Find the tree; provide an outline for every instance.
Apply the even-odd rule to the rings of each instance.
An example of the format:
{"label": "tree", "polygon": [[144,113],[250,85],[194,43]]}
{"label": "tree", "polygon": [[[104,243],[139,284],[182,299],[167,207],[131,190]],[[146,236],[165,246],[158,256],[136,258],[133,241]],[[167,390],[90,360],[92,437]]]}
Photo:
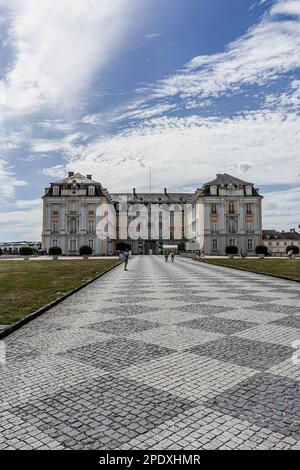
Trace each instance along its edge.
{"label": "tree", "polygon": [[1,247],[0,248],[0,256],[4,255],[3,254],[3,251]]}
{"label": "tree", "polygon": [[292,250],[295,255],[299,254],[299,249],[298,247],[294,245],[289,245],[291,246],[287,246],[286,250],[286,254],[287,253]]}
{"label": "tree", "polygon": [[82,256],[88,256],[92,254],[92,249],[91,247],[87,245],[84,245],[79,248],[79,254]]}

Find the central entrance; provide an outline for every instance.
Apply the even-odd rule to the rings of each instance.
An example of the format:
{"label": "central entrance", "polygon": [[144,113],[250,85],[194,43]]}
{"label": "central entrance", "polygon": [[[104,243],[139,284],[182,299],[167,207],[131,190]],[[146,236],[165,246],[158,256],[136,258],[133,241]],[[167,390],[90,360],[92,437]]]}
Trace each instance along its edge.
{"label": "central entrance", "polygon": [[150,240],[146,240],[145,242],[144,249],[144,253],[147,255],[152,255],[150,254],[157,255],[158,253],[158,245],[157,241]]}

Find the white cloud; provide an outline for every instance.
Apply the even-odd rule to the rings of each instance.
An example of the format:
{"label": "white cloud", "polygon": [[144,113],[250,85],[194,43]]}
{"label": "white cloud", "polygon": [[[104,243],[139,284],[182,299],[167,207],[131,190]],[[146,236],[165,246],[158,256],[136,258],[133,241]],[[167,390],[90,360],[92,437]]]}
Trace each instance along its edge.
{"label": "white cloud", "polygon": [[145,35],[146,38],[149,39],[155,39],[155,38],[163,36],[163,33],[158,33],[159,32],[155,33],[150,33]]}
{"label": "white cloud", "polygon": [[62,0],[55,2],[51,0],[2,0],[1,5],[5,10],[10,32],[11,45],[14,49],[13,60],[4,78],[0,84],[0,111],[8,116],[25,112],[32,112],[48,105],[64,107],[76,105],[81,91],[86,89],[93,72],[107,64],[126,29],[128,15],[135,0],[68,0]]}
{"label": "white cloud", "polygon": [[66,176],[66,166],[60,164],[49,168],[45,168],[42,170],[42,174],[49,176],[57,177],[62,178]]}
{"label": "white cloud", "polygon": [[15,203],[15,207],[23,209],[35,207],[36,209],[37,207],[41,208],[42,204],[42,199],[40,198],[36,199],[28,200],[17,200]]}
{"label": "white cloud", "polygon": [[2,204],[5,199],[13,197],[15,194],[15,189],[18,187],[28,185],[25,181],[18,178],[15,175],[8,167],[7,163],[4,160],[0,159],[0,200]]}
{"label": "white cloud", "polygon": [[[148,171],[140,164],[152,165],[153,187],[162,188],[167,184],[175,190],[187,185],[197,185],[211,179],[215,173],[225,172],[242,176],[247,169],[247,179],[259,185],[266,184],[297,183],[300,164],[299,150],[300,146],[300,115],[275,112],[260,111],[232,118],[203,118],[196,116],[185,118],[169,118],[163,117],[150,120],[132,128],[128,128],[116,135],[95,140],[81,148],[80,156],[76,156],[76,146],[71,150],[72,156],[66,165],[55,167],[55,174],[63,175],[69,169],[93,174],[110,190],[128,190],[131,186],[146,190],[148,186]],[[50,174],[53,168],[44,170]]]}
{"label": "white cloud", "polygon": [[274,15],[278,14],[289,15],[293,15],[300,16],[300,5],[299,0],[281,0],[271,9],[271,13]]}
{"label": "white cloud", "polygon": [[35,207],[27,210],[0,212],[0,241],[36,240],[37,241],[41,239],[42,223],[42,207]]}
{"label": "white cloud", "polygon": [[267,193],[264,198],[264,229],[280,228],[282,230],[288,230],[291,228],[297,229],[300,222],[300,187],[296,187],[291,189],[283,191],[278,191]]}
{"label": "white cloud", "polygon": [[293,19],[278,17],[277,12],[285,10],[297,12],[300,6],[298,1],[290,1],[282,2],[278,0],[270,11],[266,13],[259,23],[249,29],[246,34],[235,40],[222,52],[210,55],[195,57],[180,70],[176,73],[165,78],[147,87],[137,90],[146,96],[144,102],[150,102],[149,106],[153,108],[153,99],[180,97],[182,108],[189,99],[189,107],[200,106],[206,98],[239,92],[246,85],[262,85],[276,79],[285,73],[300,67],[300,21],[298,17]]}

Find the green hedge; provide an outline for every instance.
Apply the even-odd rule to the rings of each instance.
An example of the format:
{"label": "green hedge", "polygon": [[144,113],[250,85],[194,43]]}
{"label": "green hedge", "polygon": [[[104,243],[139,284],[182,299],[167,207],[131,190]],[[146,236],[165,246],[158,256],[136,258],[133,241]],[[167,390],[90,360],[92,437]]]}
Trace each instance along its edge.
{"label": "green hedge", "polygon": [[56,256],[61,255],[62,253],[62,252],[61,248],[57,246],[58,247],[50,247],[49,251],[49,255]]}
{"label": "green hedge", "polygon": [[33,255],[33,249],[29,246],[22,246],[19,250],[19,254],[23,256],[28,256]]}
{"label": "green hedge", "polygon": [[268,248],[264,245],[259,245],[257,246],[256,247],[255,252],[256,254],[260,254],[267,255],[268,253]]}
{"label": "green hedge", "polygon": [[238,249],[237,246],[231,245],[227,246],[226,245],[225,251],[227,255],[233,254],[234,255],[238,253]]}
{"label": "green hedge", "polygon": [[92,254],[92,249],[91,247],[87,245],[84,245],[79,248],[79,254],[82,255],[86,256],[87,254],[87,256]]}

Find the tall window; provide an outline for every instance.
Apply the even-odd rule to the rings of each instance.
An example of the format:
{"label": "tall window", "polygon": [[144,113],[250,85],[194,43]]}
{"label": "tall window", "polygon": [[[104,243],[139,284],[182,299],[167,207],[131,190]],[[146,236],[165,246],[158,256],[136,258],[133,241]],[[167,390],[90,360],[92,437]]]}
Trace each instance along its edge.
{"label": "tall window", "polygon": [[90,233],[94,233],[95,229],[95,225],[93,220],[89,220],[88,223],[88,232]]}
{"label": "tall window", "polygon": [[246,224],[246,232],[248,233],[252,233],[253,231],[253,229],[252,222],[249,222],[249,220]]}
{"label": "tall window", "polygon": [[58,221],[53,221],[52,224],[52,230],[54,234],[57,234],[59,230],[58,225]]}
{"label": "tall window", "polygon": [[234,218],[232,216],[229,220],[229,224],[228,229],[229,233],[236,233],[236,222]]}
{"label": "tall window", "polygon": [[93,186],[89,186],[88,189],[88,194],[91,196],[95,195],[95,187]]}
{"label": "tall window", "polygon": [[235,206],[234,201],[230,201],[229,204],[229,213],[234,214],[235,212]]}
{"label": "tall window", "polygon": [[211,213],[213,214],[217,214],[217,205],[216,203],[212,203],[211,206]]}
{"label": "tall window", "polygon": [[89,239],[89,246],[93,251],[94,245],[94,240],[93,239]]}
{"label": "tall window", "polygon": [[218,231],[218,223],[216,221],[212,221],[211,224],[211,232],[213,233],[217,233]]}
{"label": "tall window", "polygon": [[59,205],[57,204],[53,204],[51,207],[52,211],[52,215],[58,215],[59,211]]}
{"label": "tall window", "polygon": [[71,241],[70,239],[70,251],[75,252],[77,249],[77,240],[72,239]]}
{"label": "tall window", "polygon": [[232,238],[231,237],[228,241],[229,246],[236,246],[236,239]]}
{"label": "tall window", "polygon": [[78,223],[76,218],[74,216],[72,219],[71,217],[70,224],[70,233],[72,234],[76,234],[77,232],[77,225]]}
{"label": "tall window", "polygon": [[252,205],[251,203],[247,203],[246,206],[246,213],[249,215],[253,214],[252,213]]}
{"label": "tall window", "polygon": [[75,200],[71,202],[71,210],[72,212],[76,212],[77,210],[77,204]]}
{"label": "tall window", "polygon": [[57,240],[52,240],[52,247],[57,247],[58,245]]}
{"label": "tall window", "polygon": [[57,186],[53,186],[53,194],[54,196],[58,196],[59,194],[59,187]]}
{"label": "tall window", "polygon": [[213,239],[212,242],[212,249],[213,251],[217,251],[218,249],[218,239]]}
{"label": "tall window", "polygon": [[248,240],[248,251],[252,251],[253,249],[253,240],[254,239],[250,238]]}

